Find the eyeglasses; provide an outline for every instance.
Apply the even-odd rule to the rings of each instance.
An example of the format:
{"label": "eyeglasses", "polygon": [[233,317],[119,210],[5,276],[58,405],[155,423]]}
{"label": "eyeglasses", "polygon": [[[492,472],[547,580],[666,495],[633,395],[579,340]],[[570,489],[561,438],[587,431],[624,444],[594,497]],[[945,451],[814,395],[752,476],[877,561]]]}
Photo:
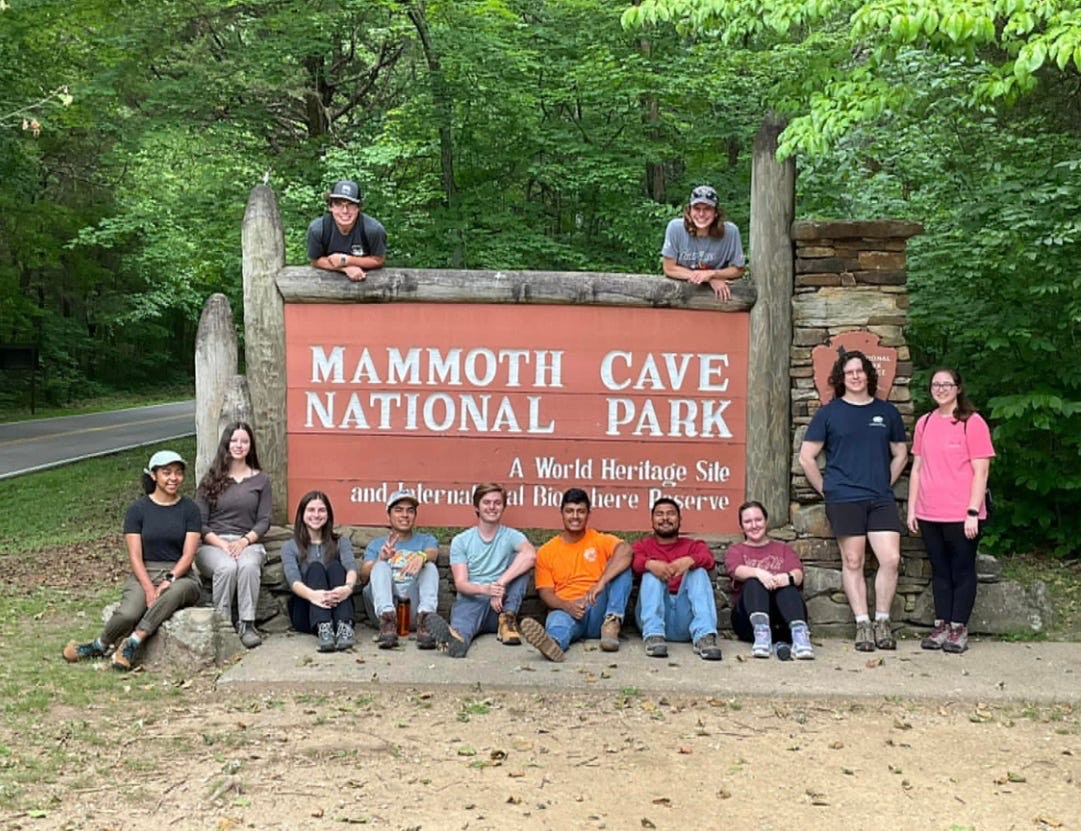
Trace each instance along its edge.
{"label": "eyeglasses", "polygon": [[947,390],[953,388],[957,386],[954,382],[936,382],[931,384],[931,390]]}

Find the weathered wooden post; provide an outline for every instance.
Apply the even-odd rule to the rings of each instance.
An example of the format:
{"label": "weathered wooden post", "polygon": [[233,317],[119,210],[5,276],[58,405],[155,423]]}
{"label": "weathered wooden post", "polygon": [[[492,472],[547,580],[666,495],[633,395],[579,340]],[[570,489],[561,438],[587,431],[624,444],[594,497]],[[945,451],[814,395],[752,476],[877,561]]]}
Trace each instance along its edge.
{"label": "weathered wooden post", "polygon": [[750,354],[748,372],[747,494],[765,504],[771,518],[771,525],[785,525],[789,517],[789,486],[791,450],[790,427],[791,416],[789,367],[792,338],[792,301],[794,270],[791,230],[795,206],[795,161],[791,158],[782,163],[776,160],[779,133],[786,127],[783,120],[769,116],[756,137],[753,150],[750,225],[750,239],[752,246],[752,274],[758,298],[750,314]]}
{"label": "weathered wooden post", "polygon": [[195,470],[195,483],[200,482],[209,468],[220,437],[219,419],[228,381],[237,373],[238,348],[235,324],[230,305],[224,294],[215,293],[206,300],[200,319],[195,343],[196,423],[197,450]]}
{"label": "weathered wooden post", "polygon": [[[228,379],[224,385],[224,391],[221,408],[218,419],[219,440],[222,432],[228,424],[235,422],[245,422],[254,425],[255,420],[252,408],[249,386],[246,376],[237,374]],[[256,445],[261,449],[261,445]]]}
{"label": "weathered wooden post", "polygon": [[251,190],[243,221],[242,240],[246,371],[251,398],[254,426],[257,432],[261,463],[273,482],[274,521],[287,523],[286,411],[284,304],[276,284],[276,277],[285,264],[285,240],[278,207],[273,191],[267,185],[259,185]]}

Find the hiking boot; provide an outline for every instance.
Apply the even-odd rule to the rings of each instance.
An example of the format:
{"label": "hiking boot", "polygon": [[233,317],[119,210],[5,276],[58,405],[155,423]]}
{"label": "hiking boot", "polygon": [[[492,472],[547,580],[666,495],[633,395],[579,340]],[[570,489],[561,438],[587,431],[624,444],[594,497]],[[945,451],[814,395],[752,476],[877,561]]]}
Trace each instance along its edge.
{"label": "hiking boot", "polygon": [[948,637],[942,646],[942,651],[954,654],[960,654],[967,650],[968,638],[967,625],[961,624],[950,624]]}
{"label": "hiking boot", "polygon": [[554,662],[562,662],[565,656],[564,652],[557,642],[550,636],[539,622],[531,618],[524,618],[520,623],[521,632],[527,643],[536,648],[547,659]]}
{"label": "hiking boot", "polygon": [[756,658],[769,658],[772,651],[772,642],[771,629],[769,623],[763,622],[753,624],[753,629],[754,639],[752,647],[752,656]]}
{"label": "hiking boot", "polygon": [[778,660],[785,661],[790,661],[792,657],[792,651],[790,645],[786,642],[780,641],[775,644],[775,653]]}
{"label": "hiking boot", "polygon": [[417,648],[423,650],[431,650],[436,648],[436,639],[431,630],[429,619],[432,613],[426,612],[418,612],[417,621],[416,636]]}
{"label": "hiking boot", "polygon": [[950,626],[943,620],[936,620],[931,631],[921,642],[921,648],[928,650],[935,650],[942,649],[948,638],[950,633]]}
{"label": "hiking boot", "polygon": [[645,654],[649,657],[663,658],[667,657],[668,653],[666,641],[664,637],[659,635],[653,635],[645,637],[644,642]]}
{"label": "hiking boot", "polygon": [[129,637],[117,648],[112,657],[112,668],[122,671],[129,671],[132,669],[136,654],[139,647],[140,643]]}
{"label": "hiking boot", "polygon": [[[431,634],[434,646],[445,650],[451,658],[464,658],[468,650],[468,646],[460,634],[443,619],[438,613],[425,613],[424,624]],[[418,620],[418,647],[420,623]]]}
{"label": "hiking boot", "polygon": [[722,660],[722,651],[717,642],[717,634],[711,633],[703,636],[693,643],[693,650],[701,659],[709,661],[718,661]]}
{"label": "hiking boot", "polygon": [[262,643],[262,639],[256,629],[253,621],[239,621],[237,625],[237,632],[242,643],[246,648],[251,649],[258,646]]}
{"label": "hiking boot", "polygon": [[72,663],[82,660],[94,658],[100,658],[104,656],[104,650],[98,647],[96,641],[79,644],[73,640],[68,643],[64,648],[62,653],[65,660]]}
{"label": "hiking boot", "polygon": [[505,645],[520,645],[521,641],[521,637],[518,629],[516,613],[510,612],[504,612],[499,615],[497,639]]}
{"label": "hiking boot", "polygon": [[398,643],[397,624],[396,615],[394,611],[387,611],[380,614],[380,623],[377,644],[380,649],[388,649],[396,647]]}
{"label": "hiking boot", "polygon": [[335,634],[335,648],[338,652],[350,649],[355,646],[355,636],[354,627],[351,622],[344,621],[340,621],[337,626]]}
{"label": "hiking boot", "polygon": [[869,652],[874,651],[875,647],[874,629],[870,621],[856,622],[855,649],[862,652]]}
{"label": "hiking boot", "polygon": [[317,645],[317,651],[322,652],[332,652],[336,650],[334,627],[330,621],[326,621],[318,624],[316,635],[318,640]]}
{"label": "hiking boot", "polygon": [[888,619],[875,619],[873,626],[875,646],[879,649],[884,650],[892,650],[896,649],[896,641],[892,632],[890,620]]}
{"label": "hiking boot", "polygon": [[609,652],[615,652],[619,650],[620,646],[620,633],[622,621],[618,615],[612,614],[608,614],[603,621],[601,629],[600,647],[602,651]]}
{"label": "hiking boot", "polygon": [[800,625],[798,624],[791,627],[792,642],[792,651],[796,660],[814,660],[814,651],[812,646],[808,627],[804,624]]}

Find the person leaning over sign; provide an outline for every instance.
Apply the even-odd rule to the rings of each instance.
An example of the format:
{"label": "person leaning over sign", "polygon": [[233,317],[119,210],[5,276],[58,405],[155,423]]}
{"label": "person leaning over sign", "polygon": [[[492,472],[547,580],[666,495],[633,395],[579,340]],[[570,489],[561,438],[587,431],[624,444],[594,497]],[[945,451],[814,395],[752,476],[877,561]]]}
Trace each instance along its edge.
{"label": "person leaning over sign", "polygon": [[317,650],[321,652],[350,649],[355,643],[355,609],[353,597],[357,579],[357,569],[350,536],[336,533],[333,527],[333,510],[329,498],[322,492],[311,490],[300,499],[295,516],[293,538],[287,541],[280,552],[286,583],[292,592],[287,605],[293,627],[298,632],[316,634]]}
{"label": "person leaning over sign", "polygon": [[70,642],[63,650],[63,657],[70,662],[103,656],[112,645],[116,645],[111,665],[117,670],[131,670],[138,651],[147,639],[178,610],[195,604],[200,599],[201,585],[192,568],[200,538],[201,521],[198,506],[179,492],[184,479],[186,463],[180,455],[170,450],[161,450],[151,456],[142,478],[145,495],[127,508],[122,530],[132,571],[123,584],[120,603],[97,639],[88,643]]}
{"label": "person leaning over sign", "polygon": [[[810,485],[825,497],[825,511],[836,536],[842,559],[842,584],[856,622],[855,648],[859,651],[897,648],[889,616],[898,578],[901,524],[892,487],[908,462],[904,423],[896,407],[875,397],[878,378],[874,364],[860,351],[843,352],[833,366],[829,378],[835,397],[815,412],[799,450],[799,462]],[[879,562],[874,584],[876,609],[873,624],[869,616],[864,564],[868,542]],[[818,470],[817,457],[825,449],[826,458],[825,471]]]}
{"label": "person leaning over sign", "polygon": [[353,282],[365,280],[368,270],[381,268],[385,262],[387,236],[383,225],[363,212],[362,197],[358,186],[354,181],[344,180],[335,183],[325,198],[329,211],[310,223],[307,234],[307,250],[310,263],[313,267],[342,272]]}
{"label": "person leaning over sign", "polygon": [[741,279],[746,269],[745,260],[739,230],[735,224],[726,220],[724,212],[719,206],[716,190],[706,184],[694,188],[680,218],[670,221],[667,227],[662,251],[663,271],[667,278],[687,281],[693,284],[708,284],[719,299],[726,301],[731,298],[730,281]]}
{"label": "person leaning over sign", "polygon": [[982,521],[987,518],[986,488],[991,458],[995,455],[988,426],[966,396],[960,374],[951,368],[940,368],[933,373],[930,389],[937,408],[917,421],[914,432],[907,518],[909,530],[922,536],[931,565],[935,618],[932,632],[921,642],[923,648],[962,654],[968,646],[967,625],[974,605],[977,588],[976,559]]}

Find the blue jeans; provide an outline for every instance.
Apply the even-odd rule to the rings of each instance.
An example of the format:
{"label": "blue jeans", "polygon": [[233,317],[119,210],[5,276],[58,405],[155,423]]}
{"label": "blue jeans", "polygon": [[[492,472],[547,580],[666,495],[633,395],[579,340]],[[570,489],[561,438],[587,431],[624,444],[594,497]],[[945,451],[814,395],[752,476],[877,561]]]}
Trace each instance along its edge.
{"label": "blue jeans", "polygon": [[684,574],[677,594],[670,594],[667,583],[647,571],[643,575],[639,590],[636,618],[644,638],[659,635],[669,641],[686,642],[695,642],[705,635],[717,633],[717,615],[715,598],[709,572],[701,568],[694,568]]}
{"label": "blue jeans", "polygon": [[[462,638],[467,648],[477,634],[498,632],[498,615],[491,607],[490,598],[484,595],[467,595],[459,594],[451,610],[451,619],[450,624]],[[527,587],[529,576],[527,572],[512,580],[507,586],[503,601],[503,611],[517,614]]]}
{"label": "blue jeans", "polygon": [[586,638],[599,638],[603,620],[609,615],[617,615],[621,620],[624,616],[632,586],[632,571],[628,568],[611,580],[597,598],[596,603],[578,620],[564,610],[552,610],[548,613],[545,626],[548,633],[564,651],[574,642]]}

